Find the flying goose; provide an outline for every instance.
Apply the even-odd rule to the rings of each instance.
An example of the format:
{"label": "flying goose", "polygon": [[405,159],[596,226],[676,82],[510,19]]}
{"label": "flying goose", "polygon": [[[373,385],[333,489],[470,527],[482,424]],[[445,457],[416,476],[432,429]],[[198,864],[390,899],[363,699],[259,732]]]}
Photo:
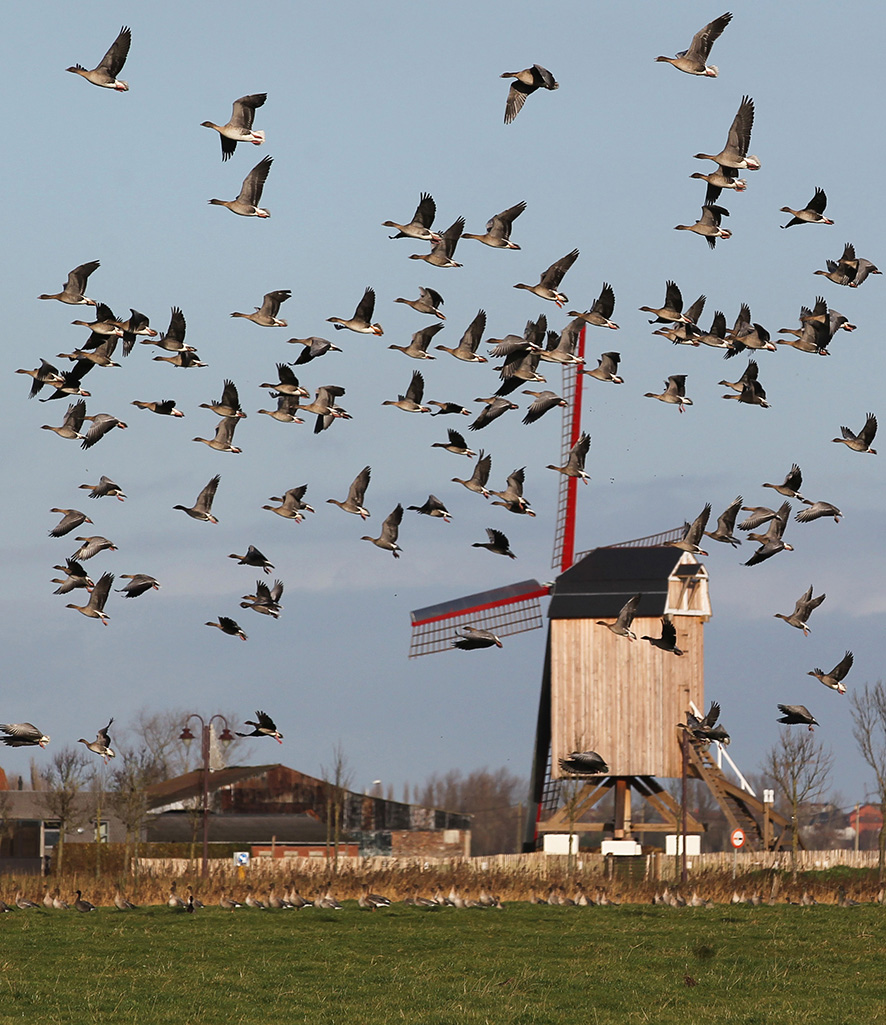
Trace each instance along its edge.
{"label": "flying goose", "polygon": [[[296,397],[309,397],[309,391],[300,384],[298,379],[287,363],[277,363],[276,368],[278,372],[278,383],[263,383],[259,387],[271,389],[278,393]],[[236,399],[236,389],[229,391],[234,386],[226,380],[225,385],[226,392],[221,403],[231,408],[230,399]],[[219,406],[206,406],[217,412],[222,412]],[[237,400],[234,408],[239,409],[239,404]]]}
{"label": "flying goose", "polygon": [[513,221],[527,208],[524,200],[500,213],[493,216],[486,224],[486,231],[483,235],[463,233],[462,237],[476,240],[490,247],[519,250],[520,246],[514,243],[510,239]]}
{"label": "flying goose", "polygon": [[124,65],[127,58],[131,43],[131,31],[129,27],[124,26],[96,68],[88,70],[78,63],[65,71],[76,73],[94,85],[120,91],[128,91],[129,87],[128,82],[116,79]]}
{"label": "flying goose", "polygon": [[0,724],[0,731],[5,735],[1,741],[8,747],[38,746],[44,749],[50,741],[50,737],[44,734],[31,723],[20,723]]}
{"label": "flying goose", "polygon": [[523,508],[528,508],[529,504],[523,497],[523,489],[525,481],[525,466],[514,470],[508,477],[506,489],[500,492],[490,491],[490,493],[502,499],[505,504],[515,504]]}
{"label": "flying goose", "polygon": [[243,181],[240,193],[235,200],[227,201],[212,198],[208,201],[210,205],[219,205],[227,208],[233,213],[244,216],[255,216],[261,218],[271,217],[269,211],[258,206],[273,158],[267,155],[252,169]]}
{"label": "flying goose", "polygon": [[99,536],[95,536],[87,537],[77,536],[75,540],[82,542],[81,547],[70,557],[76,561],[85,561],[93,557],[100,552],[105,550],[116,551],[117,547],[110,541],[106,538]]}
{"label": "flying goose", "polygon": [[581,319],[574,319],[558,335],[556,331],[547,331],[547,347],[539,352],[539,356],[542,361],[570,365],[581,366],[584,362],[584,358],[577,356],[575,352],[583,325]]}
{"label": "flying goose", "polygon": [[711,512],[711,504],[707,502],[702,511],[691,524],[685,525],[683,537],[679,540],[663,542],[664,546],[673,547],[691,554],[700,555],[708,555],[708,553],[700,548],[698,543],[702,537]]}
{"label": "flying goose", "polygon": [[244,595],[240,604],[240,608],[249,608],[258,613],[270,616],[275,619],[279,618],[279,613],[283,608],[280,602],[284,588],[283,582],[278,579],[274,583],[273,587],[269,587],[266,583],[260,580],[256,581],[256,594]]}
{"label": "flying goose", "polygon": [[802,474],[798,465],[794,463],[781,484],[765,483],[761,486],[773,489],[780,494],[788,498],[792,498],[808,505],[813,504],[801,495],[798,490],[802,484]]}
{"label": "flying goose", "polygon": [[608,352],[600,355],[597,367],[592,370],[583,370],[582,372],[588,376],[607,383],[620,384],[624,383],[623,379],[617,373],[618,365],[621,359],[619,352]]}
{"label": "flying goose", "polygon": [[580,255],[579,249],[575,249],[561,258],[544,271],[541,276],[538,285],[529,285],[521,283],[516,284],[512,287],[530,291],[539,298],[555,302],[560,309],[568,300],[567,296],[558,291],[562,279]]}
{"label": "flying goose", "polygon": [[16,369],[16,373],[25,374],[33,378],[28,398],[33,398],[40,392],[45,385],[50,385],[56,388],[64,384],[64,379],[57,368],[44,359],[41,359],[41,365],[33,370],[23,369]]}
{"label": "flying goose", "polygon": [[446,524],[450,522],[451,515],[446,508],[443,502],[433,494],[429,494],[428,498],[422,506],[410,506],[406,508],[411,511],[415,511],[420,514],[443,519]]}
{"label": "flying goose", "polygon": [[201,126],[219,131],[223,161],[228,160],[234,153],[238,142],[248,142],[258,146],[265,142],[265,132],[252,129],[256,109],[264,104],[267,98],[267,93],[245,95],[234,101],[231,118],[227,124],[221,126],[209,121],[202,122]]}
{"label": "flying goose", "polygon": [[94,587],[94,583],[80,563],[71,558],[67,558],[64,566],[58,565],[53,567],[66,575],[62,578],[54,579],[50,581],[60,585],[52,594],[64,594],[81,587],[89,590]]}
{"label": "flying goose", "polygon": [[299,523],[304,519],[303,511],[314,512],[313,508],[302,501],[307,490],[307,484],[286,490],[282,497],[273,497],[269,500],[280,502],[279,506],[275,507],[267,505],[261,506],[265,510],[271,511],[285,518],[292,519]]}
{"label": "flying goose", "polygon": [[568,316],[578,318],[590,325],[619,330],[619,326],[610,320],[615,307],[615,296],[614,291],[608,283],[604,282],[599,295],[590,310],[581,313],[573,311],[568,312]]}
{"label": "flying goose", "polygon": [[674,230],[685,230],[694,232],[704,237],[711,249],[715,248],[717,238],[728,239],[732,237],[731,230],[721,227],[721,218],[729,215],[729,211],[721,206],[713,204],[704,204],[702,208],[701,217],[692,225],[677,224]]}
{"label": "flying goose", "polygon": [[561,473],[568,477],[577,477],[587,484],[590,479],[584,468],[591,442],[590,434],[583,432],[576,443],[572,446],[565,466],[560,467],[550,464],[545,467]]}
{"label": "flying goose", "polygon": [[396,298],[394,302],[408,305],[417,312],[434,316],[441,320],[447,319],[439,308],[444,302],[443,298],[436,290],[419,286],[419,298],[415,300],[410,300],[403,298]]}
{"label": "flying goose", "polygon": [[302,365],[322,356],[331,351],[343,351],[338,347],[326,339],[320,337],[312,336],[304,339],[292,338],[287,340],[288,343],[304,345],[304,349],[295,361],[294,365]]}
{"label": "flying goose", "polygon": [[327,322],[333,323],[336,330],[348,329],[359,333],[379,335],[384,333],[380,324],[371,322],[375,306],[376,296],[374,289],[367,287],[360,301],[357,306],[353,317],[348,320],[336,317],[327,318]]}
{"label": "flying goose", "polygon": [[716,65],[706,65],[712,46],[732,19],[732,12],[726,12],[706,25],[695,34],[688,49],[680,52],[675,57],[659,56],[655,58],[655,62],[668,62],[682,72],[705,77],[717,77],[720,71]]}
{"label": "flying goose", "polygon": [[641,639],[649,641],[651,645],[677,656],[682,656],[685,652],[676,645],[677,636],[676,632],[676,628],[670,616],[666,615],[661,618],[661,633],[660,637],[656,638],[644,635]]}
{"label": "flying goose", "polygon": [[442,415],[472,415],[471,411],[460,404],[450,401],[427,400],[429,405],[437,406],[439,410],[435,413],[431,413],[431,417]]}
{"label": "flying goose", "polygon": [[430,411],[428,407],[421,404],[424,390],[424,379],[420,371],[415,371],[407,388],[405,395],[399,395],[397,400],[384,400],[382,406],[394,406],[406,412],[424,413]]}
{"label": "flying goose", "polygon": [[474,400],[486,403],[486,408],[482,410],[478,416],[469,427],[470,430],[479,430],[483,428],[506,412],[518,408],[516,404],[501,396],[494,396],[489,398],[479,398]]}
{"label": "flying goose", "polygon": [[548,70],[537,63],[529,68],[516,72],[502,73],[500,77],[514,79],[510,86],[507,97],[504,118],[504,124],[510,124],[521,110],[528,96],[540,88],[555,90],[559,88],[559,84]]}
{"label": "flying goose", "polygon": [[717,170],[709,173],[695,172],[688,177],[692,179],[703,180],[707,182],[704,205],[715,204],[723,189],[728,189],[740,192],[747,190],[747,183],[745,179],[738,177],[737,169],[719,165]]}
{"label": "flying goose", "polygon": [[48,397],[38,400],[42,402],[57,400],[72,395],[79,395],[85,397],[89,397],[91,393],[82,387],[82,378],[92,369],[95,364],[89,360],[78,359],[71,370],[62,372],[62,384],[54,385],[55,389]]}
{"label": "flying goose", "polygon": [[370,516],[369,511],[363,507],[366,490],[370,482],[371,467],[367,465],[360,472],[351,484],[346,499],[342,502],[335,499],[328,499],[326,503],[335,504],[344,511],[358,515],[364,520]]}
{"label": "flying goose", "polygon": [[273,291],[264,295],[262,305],[255,308],[255,312],[248,314],[237,312],[229,314],[233,318],[240,318],[249,320],[261,327],[288,327],[287,321],[277,316],[281,304],[291,298],[291,290],[286,289]]}
{"label": "flying goose", "polygon": [[471,491],[480,494],[485,498],[489,498],[489,492],[486,487],[491,470],[492,461],[491,456],[486,454],[480,449],[477,463],[469,480],[463,480],[456,478],[452,478],[452,482],[459,483]]}
{"label": "flying goose", "polygon": [[104,609],[114,577],[112,573],[106,573],[101,576],[90,594],[87,604],[81,607],[71,603],[65,607],[75,609],[87,617],[100,620],[104,625],[108,625],[109,619]]}
{"label": "flying goose", "polygon": [[783,717],[776,720],[777,722],[790,725],[799,724],[807,725],[811,733],[814,725],[820,725],[804,705],[792,705],[778,704],[778,710],[783,713]]}
{"label": "flying goose", "polygon": [[243,555],[232,554],[227,557],[238,560],[238,565],[247,565],[251,567],[261,568],[267,575],[275,568],[261,551],[254,546],[250,544],[245,554]]}
{"label": "flying goose", "polygon": [[440,442],[432,443],[430,447],[438,447],[457,455],[462,455],[471,458],[477,453],[469,449],[462,434],[450,428],[447,431],[449,441],[445,443]]}
{"label": "flying goose", "polygon": [[41,429],[49,430],[66,439],[73,440],[84,440],[84,436],[79,433],[86,415],[86,405],[82,399],[69,405],[62,424],[59,428],[48,425],[42,425]]}
{"label": "flying goose", "polygon": [[456,630],[456,636],[452,646],[461,650],[474,650],[496,646],[502,649],[503,645],[499,637],[491,631],[467,625]]}
{"label": "flying goose", "polygon": [[687,713],[687,724],[677,723],[678,727],[687,730],[691,741],[707,743],[716,741],[727,746],[730,742],[730,737],[722,725],[717,725],[721,710],[719,703],[712,702],[706,715],[700,719],[692,713]]}
{"label": "flying goose", "polygon": [[463,217],[459,217],[441,235],[439,241],[433,242],[431,250],[428,254],[410,254],[410,259],[422,260],[434,266],[445,268],[455,268],[463,266],[453,260],[454,253],[463,231],[465,222]]}
{"label": "flying goose", "polygon": [[846,692],[846,687],[842,682],[853,665],[854,657],[851,651],[847,650],[842,660],[828,673],[823,672],[820,668],[815,668],[806,674],[816,677],[822,684],[842,694]]}
{"label": "flying goose", "polygon": [[440,242],[441,235],[430,230],[436,215],[436,205],[431,195],[427,193],[420,193],[420,200],[413,217],[409,224],[404,225],[391,221],[382,222],[382,226],[398,229],[396,234],[390,239],[405,238],[412,238],[424,241]]}
{"label": "flying goose", "polygon": [[781,618],[791,626],[802,630],[804,636],[808,636],[809,630],[807,622],[812,612],[823,603],[826,597],[825,592],[813,599],[813,589],[811,585],[796,601],[794,611],[788,615],[778,613],[774,614],[774,618]]}
{"label": "flying goose", "polygon": [[816,187],[814,195],[805,208],[797,210],[787,207],[780,208],[781,212],[791,213],[792,217],[787,224],[780,226],[784,228],[805,223],[815,223],[833,225],[833,221],[824,216],[827,200],[826,194],[823,189]]}
{"label": "flying goose", "polygon": [[765,536],[748,535],[751,539],[759,541],[761,546],[744,565],[749,566],[757,565],[782,551],[793,551],[792,545],[783,542],[783,533],[792,507],[787,500],[771,518],[769,528]]}
{"label": "flying goose", "polygon": [[758,157],[748,154],[755,110],[753,99],[748,96],[743,96],[729,131],[726,145],[720,153],[713,155],[702,153],[695,154],[694,158],[711,160],[723,167],[752,170],[759,170],[761,164]]}
{"label": "flying goose", "polygon": [[257,721],[245,720],[245,725],[253,726],[254,730],[250,733],[237,733],[236,736],[247,737],[270,737],[282,744],[283,736],[278,730],[272,718],[265,712],[257,709],[256,713]]}
{"label": "flying goose", "polygon": [[443,323],[434,323],[414,333],[408,346],[400,346],[393,343],[387,347],[399,351],[412,358],[427,360],[437,359],[427,351],[432,339],[443,327]]}
{"label": "flying goose", "polygon": [[98,485],[82,484],[78,488],[89,490],[89,497],[95,499],[102,497],[115,497],[120,501],[124,501],[126,496],[122,491],[119,485],[105,475],[101,475]]}
{"label": "flying goose", "polygon": [[844,426],[840,427],[842,437],[831,439],[835,443],[842,443],[854,451],[876,454],[876,450],[870,447],[877,431],[878,424],[876,416],[868,412],[864,426],[856,436],[849,428]]}
{"label": "flying goose", "polygon": [[604,759],[596,751],[573,751],[568,756],[559,759],[559,764],[562,771],[575,775],[600,775],[609,772],[609,768]]}
{"label": "flying goose", "polygon": [[596,621],[596,625],[602,625],[618,636],[626,636],[631,642],[637,639],[635,634],[630,628],[636,612],[642,594],[638,593],[629,599],[620,610],[614,623],[608,623],[604,621]]}
{"label": "flying goose", "polygon": [[502,532],[493,528],[485,528],[488,539],[487,542],[472,543],[471,547],[484,548],[493,553],[508,557],[512,559],[516,559],[516,555],[511,551],[509,541],[506,535]]}
{"label": "flying goose", "polygon": [[144,314],[130,308],[131,317],[126,321],[118,323],[123,332],[123,356],[128,356],[132,350],[137,336],[156,337],[158,332],[150,327],[148,317]]}
{"label": "flying goose", "polygon": [[649,322],[650,324],[680,322],[689,323],[690,319],[682,312],[683,306],[683,299],[680,289],[674,281],[668,280],[666,284],[666,294],[663,308],[640,307],[638,310],[655,314],[655,318]]}
{"label": "flying goose", "polygon": [[115,753],[111,748],[111,742],[108,730],[115,720],[111,717],[106,727],[99,729],[95,741],[90,742],[83,738],[78,739],[78,743],[83,743],[88,750],[102,758],[106,765],[110,759],[116,757]]}
{"label": "flying goose", "polygon": [[656,398],[666,403],[678,405],[679,412],[684,413],[686,405],[693,405],[692,400],[685,396],[685,385],[686,375],[673,375],[668,377],[665,383],[665,390],[662,394],[650,393],[645,393],[644,397]]}
{"label": "flying goose", "polygon": [[53,299],[67,304],[97,306],[96,301],[86,297],[84,291],[88,278],[100,265],[100,261],[95,260],[78,266],[69,272],[66,283],[61,291],[55,294],[43,294],[37,297],[41,299]]}
{"label": "flying goose", "polygon": [[721,396],[723,399],[732,400],[736,400],[741,403],[758,405],[764,408],[770,408],[770,404],[766,399],[766,391],[756,378],[745,383],[738,394],[729,394]]}
{"label": "flying goose", "polygon": [[566,400],[552,391],[542,391],[538,392],[524,389],[523,394],[534,396],[535,401],[532,402],[522,422],[526,424],[534,423],[550,410],[554,408],[569,406]]}
{"label": "flying goose", "polygon": [[816,519],[824,517],[833,517],[838,524],[843,514],[836,506],[830,503],[821,501],[817,501],[808,503],[808,507],[796,514],[795,520],[802,523],[809,522]]}
{"label": "flying goose", "polygon": [[126,429],[128,425],[111,414],[102,413],[91,416],[85,416],[84,419],[92,422],[92,426],[88,431],[81,443],[81,448],[85,450],[90,448],[98,442],[106,434],[115,428]]}
{"label": "flying goose", "polygon": [[52,508],[50,512],[58,514],[62,514],[63,518],[53,529],[48,532],[48,536],[53,537],[59,537],[63,536],[84,523],[92,524],[93,522],[86,514],[78,510],[70,509]]}
{"label": "flying goose", "polygon": [[224,616],[219,616],[218,622],[206,622],[204,625],[216,627],[226,634],[238,637],[245,642],[248,639],[246,634],[232,618]]}
{"label": "flying goose", "polygon": [[184,413],[176,408],[174,398],[169,400],[149,401],[144,401],[134,400],[130,403],[139,408],[147,410],[159,415],[164,415],[171,416],[175,418],[184,418]]}
{"label": "flying goose", "polygon": [[738,512],[744,499],[739,495],[718,518],[717,525],[713,532],[704,531],[705,535],[717,541],[729,544],[734,547],[741,544],[741,539],[734,536],[735,524]]}
{"label": "flying goose", "polygon": [[155,340],[156,331],[150,337],[142,339],[141,344],[152,345],[164,349],[165,351],[179,353],[197,351],[191,346],[186,345],[184,341],[186,333],[186,321],[181,308],[172,306],[169,325],[166,333]]}
{"label": "flying goose", "polygon": [[763,326],[751,320],[751,312],[748,303],[742,303],[732,329],[728,332],[731,350],[727,355],[727,359],[746,349],[765,349],[769,351],[775,351],[776,347],[771,341],[770,332]]}
{"label": "flying goose", "polygon": [[238,422],[237,418],[223,416],[217,424],[215,435],[212,439],[197,437],[191,439],[196,442],[201,442],[213,449],[222,452],[238,454],[243,451],[241,449],[232,445],[233,435]]}
{"label": "flying goose", "polygon": [[362,536],[361,539],[369,541],[383,550],[390,551],[395,559],[399,558],[400,548],[397,542],[400,525],[404,511],[402,504],[399,503],[383,522],[379,537]]}
{"label": "flying goose", "polygon": [[740,378],[736,381],[732,382],[725,380],[718,381],[719,385],[728,387],[740,393],[746,385],[757,380],[759,367],[756,361],[752,359],[749,361],[746,369]]}
{"label": "flying goose", "polygon": [[191,518],[215,524],[219,522],[211,512],[212,505],[220,479],[220,474],[212,477],[199,494],[193,506],[189,508],[182,505],[176,505],[172,507],[186,512]]}
{"label": "flying goose", "polygon": [[151,589],[160,590],[160,584],[154,577],[147,574],[139,573],[135,574],[120,574],[120,579],[126,579],[130,582],[119,589],[114,589],[119,593],[123,593],[125,598],[137,598]]}

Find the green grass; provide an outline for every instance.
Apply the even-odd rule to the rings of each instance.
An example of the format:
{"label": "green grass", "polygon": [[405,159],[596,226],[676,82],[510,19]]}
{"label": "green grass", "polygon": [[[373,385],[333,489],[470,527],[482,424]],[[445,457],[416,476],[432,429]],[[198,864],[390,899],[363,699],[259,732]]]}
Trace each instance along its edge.
{"label": "green grass", "polygon": [[368,914],[350,906],[341,911],[225,912],[207,907],[193,916],[158,907],[124,914],[105,908],[93,913],[30,911],[0,916],[0,1022],[188,1025],[420,1023],[424,1025],[468,1025],[681,1023],[819,1023],[833,1025],[886,1022],[886,909],[879,907],[720,907],[708,910],[626,906],[607,908],[558,908],[510,905],[503,911],[446,909],[429,912],[403,907]]}

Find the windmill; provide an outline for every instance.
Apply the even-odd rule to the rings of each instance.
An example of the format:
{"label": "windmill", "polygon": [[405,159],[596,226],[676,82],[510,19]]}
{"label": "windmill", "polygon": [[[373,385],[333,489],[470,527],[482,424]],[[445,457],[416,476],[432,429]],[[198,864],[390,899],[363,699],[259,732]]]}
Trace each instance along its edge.
{"label": "windmill", "polygon": [[[689,774],[706,782],[733,829],[742,828],[752,846],[764,841],[764,808],[720,745],[686,741],[676,726],[689,710],[704,708],[703,625],[711,616],[707,570],[695,556],[670,545],[683,537],[683,527],[615,545],[574,553],[578,478],[561,475],[552,565],[559,575],[548,585],[531,578],[413,611],[410,658],[451,650],[456,631],[471,627],[503,637],[543,627],[541,598],[550,597],[547,637],[531,776],[531,800],[537,815],[527,824],[526,847],[532,850],[540,832],[604,831],[618,841],[646,831],[678,833],[681,807],[657,779]],[[665,615],[675,625],[681,656],[643,640],[633,641],[602,628],[597,621],[616,618],[624,603],[635,594],[640,595],[633,625],[637,637],[658,638]],[[562,463],[580,436],[583,376],[580,365],[564,365]],[[600,753],[608,766],[601,774],[583,774],[562,767],[559,760],[590,748]],[[580,818],[609,794],[614,794],[614,814],[610,823],[582,823]],[[651,823],[632,821],[631,792],[649,803],[662,821]],[[727,779],[721,768],[725,757],[739,776],[738,786]],[[689,815],[684,832],[701,833],[704,827]],[[580,334],[576,354],[584,358],[585,329]],[[789,824],[769,811],[769,820],[783,829]],[[563,781],[568,782],[569,799],[563,804]]]}

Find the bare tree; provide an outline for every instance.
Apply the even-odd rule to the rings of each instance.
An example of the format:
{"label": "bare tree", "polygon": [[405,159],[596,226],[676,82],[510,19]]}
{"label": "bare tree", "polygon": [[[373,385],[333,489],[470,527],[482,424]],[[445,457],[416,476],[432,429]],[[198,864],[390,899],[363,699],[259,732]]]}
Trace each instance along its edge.
{"label": "bare tree", "polygon": [[[874,773],[879,801],[881,815],[886,815],[886,688],[881,680],[872,686],[866,683],[862,691],[854,690],[850,700],[850,705],[853,724],[853,735],[859,746],[862,756]],[[878,868],[880,882],[886,875],[886,820],[885,818],[878,836]],[[860,826],[856,820],[856,829]]]}
{"label": "bare tree", "polygon": [[42,803],[47,813],[59,821],[59,836],[56,855],[56,871],[61,874],[63,867],[64,841],[66,832],[87,817],[78,808],[78,796],[88,781],[90,773],[87,757],[83,751],[66,746],[54,754],[49,765],[43,772],[43,780],[46,787],[41,796]]}
{"label": "bare tree", "polygon": [[129,874],[134,859],[137,867],[138,861],[138,847],[142,828],[148,813],[146,789],[150,784],[159,780],[159,767],[152,753],[144,748],[117,747],[118,763],[110,775],[110,804],[125,827],[125,872]]}
{"label": "bare tree", "polygon": [[348,791],[351,786],[353,778],[353,770],[348,761],[343,744],[339,741],[334,746],[332,752],[332,762],[330,768],[321,766],[321,774],[326,781],[327,791],[327,852],[331,843],[333,850],[333,873],[337,871],[339,846],[341,839],[343,813]]}
{"label": "bare tree", "polygon": [[773,780],[784,799],[791,818],[792,833],[791,844],[792,875],[795,881],[797,874],[797,854],[799,843],[800,817],[805,804],[816,801],[824,792],[828,785],[833,758],[830,752],[826,751],[812,733],[806,730],[799,731],[788,728],[782,731],[779,744],[769,750],[764,765],[765,772]]}

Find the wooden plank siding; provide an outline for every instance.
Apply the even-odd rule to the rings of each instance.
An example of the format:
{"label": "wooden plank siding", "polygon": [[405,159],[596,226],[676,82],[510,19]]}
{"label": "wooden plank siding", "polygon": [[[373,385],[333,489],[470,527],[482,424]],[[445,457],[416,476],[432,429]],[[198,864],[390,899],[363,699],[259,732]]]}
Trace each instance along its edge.
{"label": "wooden plank siding", "polygon": [[674,778],[681,774],[681,751],[674,726],[684,718],[690,700],[704,708],[703,657],[703,622],[708,616],[685,614],[673,616],[681,658],[639,639],[644,635],[660,637],[660,618],[635,618],[632,628],[638,638],[636,642],[618,636],[589,619],[551,619],[551,680],[552,776],[559,776],[559,759],[576,750],[596,750],[606,761],[613,776],[643,775]]}

